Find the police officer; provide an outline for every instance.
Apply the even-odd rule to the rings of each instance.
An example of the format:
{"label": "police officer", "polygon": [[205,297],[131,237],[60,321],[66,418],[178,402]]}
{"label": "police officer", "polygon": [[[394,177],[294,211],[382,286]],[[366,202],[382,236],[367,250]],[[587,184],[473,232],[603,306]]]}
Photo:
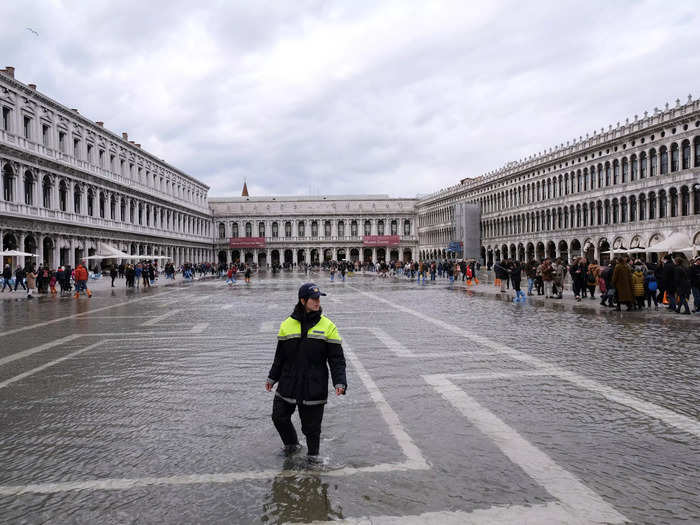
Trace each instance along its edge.
{"label": "police officer", "polygon": [[329,368],[336,395],[344,395],[347,387],[346,374],[346,364],[341,343],[341,338],[334,324],[321,313],[320,296],[325,296],[314,283],[306,283],[299,288],[298,301],[291,315],[281,323],[275,357],[266,382],[266,389],[269,393],[277,382],[273,405],[272,420],[283,442],[285,453],[290,454],[300,449],[296,431],[290,418],[298,406],[302,426],[301,430],[306,437],[308,458],[310,462],[318,461],[321,429],[324,407],[327,401]]}

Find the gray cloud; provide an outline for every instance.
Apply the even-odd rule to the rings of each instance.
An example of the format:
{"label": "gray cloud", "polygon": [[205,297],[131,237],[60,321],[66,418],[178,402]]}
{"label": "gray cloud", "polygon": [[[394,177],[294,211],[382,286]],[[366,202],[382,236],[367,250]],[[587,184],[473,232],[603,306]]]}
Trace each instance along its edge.
{"label": "gray cloud", "polygon": [[[39,90],[95,120],[103,120],[115,132],[125,131],[146,149],[210,185],[213,196],[237,195],[245,177],[252,194],[375,193],[409,196],[432,191],[624,119],[698,92],[700,64],[697,8],[695,2],[491,2],[481,5],[464,2],[317,2],[216,2],[200,7],[184,2],[93,2],[15,3],[5,7],[4,19],[14,21],[0,36],[5,65],[15,65],[18,79],[39,84]],[[39,31],[38,38],[24,27]]]}

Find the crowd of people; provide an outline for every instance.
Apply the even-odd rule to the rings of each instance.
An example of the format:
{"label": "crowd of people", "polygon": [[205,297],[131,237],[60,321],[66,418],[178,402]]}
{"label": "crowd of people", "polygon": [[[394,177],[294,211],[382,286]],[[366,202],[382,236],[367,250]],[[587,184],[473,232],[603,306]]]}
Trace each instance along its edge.
{"label": "crowd of people", "polygon": [[597,261],[590,262],[584,257],[576,258],[569,264],[559,258],[553,259],[547,258],[540,262],[532,260],[524,264],[517,261],[505,260],[495,263],[493,267],[495,282],[503,293],[511,286],[516,293],[515,301],[524,301],[526,296],[520,289],[523,272],[527,280],[527,296],[537,295],[555,299],[563,298],[565,283],[569,277],[573,297],[579,302],[586,298],[595,299],[597,291],[601,306],[620,309],[623,304],[627,310],[650,310],[653,302],[656,311],[660,302],[667,305],[669,310],[677,313],[690,314],[689,300],[692,293],[694,312],[700,312],[700,255],[689,262],[683,256],[673,258],[669,253],[659,263],[647,262],[624,255],[614,257],[607,265],[599,265]]}
{"label": "crowd of people", "polygon": [[92,292],[88,289],[87,284],[89,273],[83,262],[73,269],[68,266],[61,266],[56,269],[52,269],[47,265],[37,265],[29,262],[25,267],[18,266],[13,273],[10,264],[5,264],[2,275],[3,284],[2,293],[8,288],[10,293],[16,292],[20,286],[26,293],[27,298],[31,300],[34,289],[40,294],[48,294],[55,296],[59,294],[60,289],[60,296],[73,294],[76,299],[82,293],[92,298]]}
{"label": "crowd of people", "polygon": [[[660,303],[668,306],[669,311],[690,314],[690,299],[692,294],[693,313],[700,312],[700,255],[689,262],[684,257],[667,255],[659,263],[647,262],[621,254],[602,266],[596,261],[590,262],[584,257],[575,258],[569,263],[560,258],[547,258],[541,261],[500,260],[486,271],[493,270],[494,282],[503,294],[512,287],[515,302],[525,302],[527,296],[542,296],[546,299],[563,299],[566,286],[571,287],[571,292],[576,301],[600,298],[600,306],[619,309],[624,305],[629,310],[651,309],[652,303],[657,311]],[[481,266],[476,260],[392,261],[391,262],[327,261],[319,264],[273,265],[267,268],[273,272],[299,270],[308,275],[311,271],[328,271],[330,280],[345,281],[347,275],[356,272],[369,272],[383,278],[392,277],[424,283],[441,279],[478,285]],[[259,271],[256,265],[237,261],[233,263],[185,263],[176,268],[170,261],[160,268],[157,261],[144,261],[135,264],[127,263],[94,269],[93,277],[99,277],[101,272],[108,272],[113,288],[117,278],[124,279],[126,288],[152,287],[162,273],[168,279],[174,279],[178,272],[187,280],[210,275],[225,278],[229,285],[234,285],[241,274],[248,283],[253,273]],[[82,292],[90,298],[92,293],[87,286],[89,273],[84,261],[73,269],[66,265],[53,270],[45,265],[29,264],[12,269],[8,263],[4,266],[2,274],[2,291],[16,292],[20,287],[31,297],[34,289],[40,294],[64,295],[71,294],[77,298]],[[520,287],[524,278],[527,283],[526,292]]]}

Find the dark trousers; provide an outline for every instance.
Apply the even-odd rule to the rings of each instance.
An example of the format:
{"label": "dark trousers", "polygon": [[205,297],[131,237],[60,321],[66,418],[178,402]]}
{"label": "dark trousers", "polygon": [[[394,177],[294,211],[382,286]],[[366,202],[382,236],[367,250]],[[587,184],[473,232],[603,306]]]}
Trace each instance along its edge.
{"label": "dark trousers", "polygon": [[656,290],[647,290],[646,292],[646,296],[647,306],[650,308],[652,300],[657,308],[658,308],[658,303],[657,294]]}
{"label": "dark trousers", "polygon": [[[325,404],[315,405],[310,405],[298,404],[299,414],[302,425],[301,429],[306,438],[307,446],[307,453],[310,455],[318,455],[320,443],[321,426],[323,417],[324,408]],[[283,400],[276,395],[273,403],[272,420],[285,446],[298,443],[297,433],[291,421],[291,417],[298,405],[290,403]]]}

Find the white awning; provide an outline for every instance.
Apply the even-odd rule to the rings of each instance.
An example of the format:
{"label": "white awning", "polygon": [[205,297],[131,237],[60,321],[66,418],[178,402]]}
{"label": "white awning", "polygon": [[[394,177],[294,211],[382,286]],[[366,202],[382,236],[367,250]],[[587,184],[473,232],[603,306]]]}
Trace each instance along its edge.
{"label": "white awning", "polygon": [[32,253],[26,252],[22,252],[15,250],[9,250],[5,251],[0,251],[0,256],[6,256],[13,257],[18,256],[31,257],[35,257],[38,255]]}
{"label": "white awning", "polygon": [[696,253],[700,250],[700,246],[693,246],[690,241],[690,240],[686,234],[679,232],[674,232],[667,238],[644,250],[647,253],[662,253],[660,252],[669,253],[677,252],[690,253]]}

